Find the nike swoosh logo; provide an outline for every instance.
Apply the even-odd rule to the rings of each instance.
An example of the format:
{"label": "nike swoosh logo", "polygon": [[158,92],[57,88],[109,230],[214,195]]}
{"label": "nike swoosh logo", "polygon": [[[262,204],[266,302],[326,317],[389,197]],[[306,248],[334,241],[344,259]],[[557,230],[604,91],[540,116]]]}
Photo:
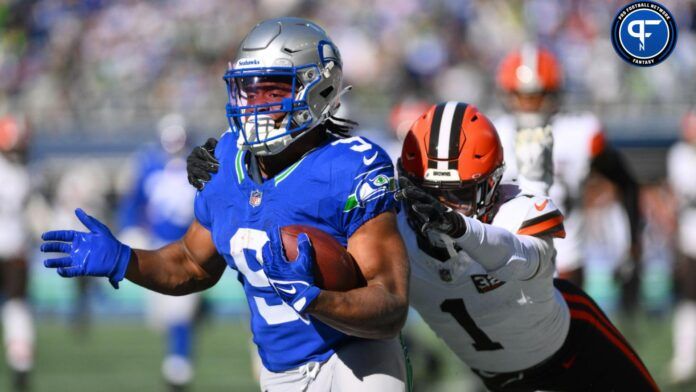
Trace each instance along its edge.
{"label": "nike swoosh logo", "polygon": [[296,293],[297,291],[295,287],[290,285],[291,289],[285,289],[276,285],[276,289],[277,289],[288,294],[292,295]]}
{"label": "nike swoosh logo", "polygon": [[363,157],[363,161],[364,165],[369,165],[373,163],[376,158],[378,154],[378,152],[375,152],[372,157],[369,158]]}
{"label": "nike swoosh logo", "polygon": [[542,211],[546,207],[548,203],[548,199],[546,199],[540,204],[535,203],[534,206],[537,211]]}

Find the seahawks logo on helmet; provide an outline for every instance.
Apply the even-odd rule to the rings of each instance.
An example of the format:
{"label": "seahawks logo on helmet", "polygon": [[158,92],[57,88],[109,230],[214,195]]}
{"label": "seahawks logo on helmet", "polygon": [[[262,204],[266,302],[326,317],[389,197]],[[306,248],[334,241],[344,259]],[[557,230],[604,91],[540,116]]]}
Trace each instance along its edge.
{"label": "seahawks logo on helmet", "polygon": [[379,174],[370,179],[367,175],[363,174],[363,178],[358,184],[355,191],[350,195],[345,203],[343,211],[348,212],[356,208],[363,208],[367,202],[377,199],[385,194],[396,190],[396,182],[394,178],[383,174]]}

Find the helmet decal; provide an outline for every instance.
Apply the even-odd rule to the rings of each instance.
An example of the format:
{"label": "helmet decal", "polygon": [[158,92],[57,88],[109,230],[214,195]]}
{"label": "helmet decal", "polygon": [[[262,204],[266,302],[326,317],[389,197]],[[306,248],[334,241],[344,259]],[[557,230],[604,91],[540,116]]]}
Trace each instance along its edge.
{"label": "helmet decal", "polygon": [[[435,154],[435,156],[429,155],[429,161],[428,168],[442,170],[452,169],[456,170],[458,158],[461,133],[461,124],[468,104],[460,102],[449,102],[436,105],[433,121],[431,127],[429,149],[430,154]],[[448,149],[443,147],[448,145]]]}

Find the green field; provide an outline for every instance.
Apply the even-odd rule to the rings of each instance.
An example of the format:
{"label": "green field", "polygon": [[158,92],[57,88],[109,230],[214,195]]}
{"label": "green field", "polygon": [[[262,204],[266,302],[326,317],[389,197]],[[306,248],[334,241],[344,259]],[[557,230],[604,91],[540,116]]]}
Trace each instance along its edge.
{"label": "green field", "polygon": [[[67,324],[49,319],[40,319],[38,333],[38,355],[32,390],[36,392],[87,391],[109,392],[124,391],[164,391],[159,370],[163,344],[162,336],[135,321],[99,322],[86,333],[77,334]],[[196,379],[191,391],[257,391],[258,387],[252,377],[248,352],[249,342],[248,327],[244,321],[209,320],[199,328],[196,350]],[[423,325],[412,323],[408,326],[412,336],[422,343],[420,347],[413,347],[412,360],[416,376],[420,379],[420,390],[437,391],[476,391],[476,384],[469,373]],[[670,354],[670,326],[667,320],[641,318],[634,323],[622,323],[622,329],[644,359],[646,364],[665,391],[696,391],[696,383],[678,387],[668,387],[666,383],[666,364]],[[441,366],[439,372],[431,369],[433,358],[426,360],[425,348],[431,349]],[[0,370],[0,391],[8,390],[8,374],[3,366]]]}
{"label": "green field", "polygon": [[[164,391],[159,370],[165,342],[160,334],[136,322],[99,323],[91,328],[89,333],[78,334],[68,328],[67,324],[43,320],[38,326],[38,356],[32,386],[33,392],[92,391],[104,392],[129,391]],[[198,343],[195,350],[196,360],[196,379],[192,391],[254,391],[259,390],[251,375],[249,356],[247,352],[249,345],[248,326],[232,321],[220,322],[212,321],[203,325],[198,332]],[[8,390],[7,372],[4,366],[0,372],[0,391]]]}

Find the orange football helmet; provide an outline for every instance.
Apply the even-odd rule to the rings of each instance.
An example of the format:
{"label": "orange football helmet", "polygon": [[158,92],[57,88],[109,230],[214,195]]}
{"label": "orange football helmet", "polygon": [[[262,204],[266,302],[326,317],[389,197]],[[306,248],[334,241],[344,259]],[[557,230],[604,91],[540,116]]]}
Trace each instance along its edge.
{"label": "orange football helmet", "polygon": [[562,86],[562,72],[560,64],[554,55],[548,50],[532,44],[525,44],[521,49],[510,52],[502,61],[497,72],[497,83],[499,88],[504,95],[503,100],[506,107],[511,111],[517,113],[534,113],[542,115],[542,120],[547,120],[549,116],[557,111],[559,106],[559,97]]}
{"label": "orange football helmet", "polygon": [[14,116],[6,115],[0,117],[0,151],[5,152],[11,152],[21,150],[26,147],[27,137],[28,139],[26,124],[21,116]]}
{"label": "orange football helmet", "polygon": [[404,176],[448,206],[465,214],[484,220],[493,205],[496,191],[504,170],[503,149],[497,131],[489,119],[474,106],[461,102],[445,102],[433,106],[414,122],[406,136],[398,164],[399,175]]}

